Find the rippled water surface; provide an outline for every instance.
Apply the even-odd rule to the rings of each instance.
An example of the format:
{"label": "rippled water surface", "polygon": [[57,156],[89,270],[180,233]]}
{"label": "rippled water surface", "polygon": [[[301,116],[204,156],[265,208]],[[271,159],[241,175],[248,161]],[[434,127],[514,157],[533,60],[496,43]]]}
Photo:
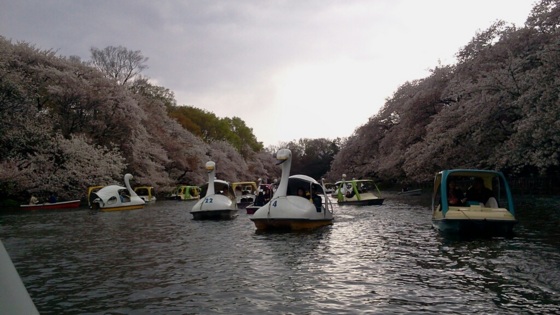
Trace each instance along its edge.
{"label": "rippled water surface", "polygon": [[257,233],[247,214],[240,209],[238,217],[230,221],[193,221],[189,212],[192,202],[160,201],[141,210],[92,214],[89,210],[20,212],[0,215],[0,236],[41,314],[393,314],[397,313],[438,314],[488,313],[493,314],[536,314],[560,312],[560,242],[558,201],[536,210],[518,210],[520,222],[513,238],[458,239],[440,236],[431,226],[431,213],[428,207],[388,198],[383,206],[337,207],[334,225],[312,232],[298,233]]}

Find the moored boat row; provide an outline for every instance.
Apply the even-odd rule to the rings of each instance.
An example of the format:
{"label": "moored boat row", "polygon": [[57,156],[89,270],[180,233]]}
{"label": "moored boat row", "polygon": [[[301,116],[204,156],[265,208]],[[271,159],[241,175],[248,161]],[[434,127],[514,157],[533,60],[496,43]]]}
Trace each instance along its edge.
{"label": "moored boat row", "polygon": [[[348,180],[343,173],[342,180],[330,185],[320,183],[306,175],[290,175],[292,157],[290,149],[281,149],[275,155],[282,167],[282,176],[278,185],[265,184],[248,181],[231,183],[216,178],[216,163],[212,161],[207,162],[208,182],[201,186],[179,186],[175,192],[175,200],[198,200],[190,212],[195,220],[216,219],[234,219],[239,209],[246,209],[257,230],[282,229],[294,230],[315,228],[333,224],[333,204],[360,206],[382,205],[384,200],[377,185],[371,179],[354,179]],[[445,233],[486,232],[510,234],[517,222],[510,188],[503,174],[497,171],[470,169],[443,170],[435,175],[432,199],[432,224],[434,228]],[[88,202],[92,209],[102,211],[116,211],[142,209],[147,204],[156,200],[154,188],[150,186],[139,186],[132,190],[130,183],[132,174],[125,174],[124,185],[93,186],[88,189]],[[79,208],[81,200],[57,201],[39,203],[33,195],[29,205],[20,205],[21,209],[32,210]],[[421,188],[410,191],[403,191],[398,195],[412,195],[421,194]]]}

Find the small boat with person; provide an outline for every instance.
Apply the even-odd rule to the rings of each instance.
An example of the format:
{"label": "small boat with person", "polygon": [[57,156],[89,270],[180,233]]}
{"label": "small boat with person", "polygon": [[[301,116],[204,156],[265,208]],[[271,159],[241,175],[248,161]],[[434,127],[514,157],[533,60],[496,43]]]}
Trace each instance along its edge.
{"label": "small boat with person", "polygon": [[435,176],[432,200],[432,226],[441,232],[450,233],[485,235],[511,235],[514,226],[517,222],[511,190],[505,176],[500,171],[471,169],[455,169],[439,171]]}
{"label": "small boat with person", "polygon": [[248,181],[241,182],[232,182],[232,189],[234,190],[236,198],[237,207],[241,209],[246,207],[249,205],[254,203],[256,199],[257,190],[258,190],[256,182]]}
{"label": "small boat with person", "polygon": [[314,229],[333,224],[333,207],[324,191],[323,186],[314,179],[305,175],[290,175],[292,152],[288,149],[282,149],[277,152],[276,157],[278,164],[282,164],[282,173],[280,182],[270,201],[256,211],[250,219],[255,225],[257,231],[272,230],[305,230]]}
{"label": "small boat with person", "polygon": [[342,174],[343,180],[336,182],[336,193],[335,197],[339,205],[355,205],[359,206],[366,205],[383,205],[384,200],[379,189],[373,180],[369,179],[358,179],[346,180],[346,174]]}
{"label": "small boat with person", "polygon": [[256,195],[255,201],[251,204],[245,207],[247,214],[254,214],[258,209],[266,204],[272,198],[275,189],[273,184],[264,183],[260,183],[259,186],[258,191]]}
{"label": "small boat with person", "polygon": [[130,181],[133,177],[132,175],[127,173],[124,177],[125,187],[118,185],[113,185],[105,186],[97,191],[95,192],[91,192],[90,199],[91,197],[91,205],[92,209],[102,211],[118,211],[142,209],[145,206],[146,202],[137,195],[130,185]]}
{"label": "small boat with person", "polygon": [[200,196],[201,190],[199,186],[189,185],[179,185],[170,195],[167,199],[177,200],[184,201],[188,201],[199,200]]}
{"label": "small boat with person", "polygon": [[20,209],[25,210],[43,210],[64,209],[68,209],[79,208],[80,206],[81,200],[77,199],[79,200],[59,201],[54,202],[36,203],[32,203],[25,205],[20,205]]}
{"label": "small boat with person", "polygon": [[221,180],[215,179],[216,171],[216,164],[212,161],[206,162],[206,169],[208,173],[208,182],[200,188],[202,189],[201,195],[205,196],[197,202],[192,208],[190,212],[192,215],[194,220],[209,220],[232,219],[237,216],[238,212],[235,196],[232,188],[228,182]]}

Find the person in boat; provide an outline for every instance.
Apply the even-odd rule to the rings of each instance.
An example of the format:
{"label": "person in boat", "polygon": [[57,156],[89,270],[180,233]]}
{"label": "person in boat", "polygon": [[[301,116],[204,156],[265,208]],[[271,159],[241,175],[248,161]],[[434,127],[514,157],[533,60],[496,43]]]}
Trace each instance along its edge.
{"label": "person in boat", "polygon": [[121,201],[122,202],[130,202],[130,196],[127,195],[125,190],[121,190],[119,194]]}
{"label": "person in boat", "polygon": [[235,189],[235,196],[237,197],[241,197],[243,194],[242,188],[241,186],[237,186]]}
{"label": "person in boat", "polygon": [[265,203],[265,196],[263,191],[261,189],[258,194],[255,200],[254,205],[255,206],[263,206]]}
{"label": "person in boat", "polygon": [[320,196],[317,193],[315,188],[313,188],[312,191],[312,201],[315,206],[317,210],[317,212],[321,212],[322,204],[322,200]]}
{"label": "person in boat", "polygon": [[306,198],[307,199],[306,193],[304,188],[300,187],[299,187],[297,191],[297,195],[300,197]]}
{"label": "person in boat", "polygon": [[355,193],[354,189],[351,184],[348,184],[346,188],[345,198],[346,196],[346,198],[350,198],[354,197]]}
{"label": "person in boat", "polygon": [[34,205],[39,203],[38,198],[33,195],[31,195],[29,203],[30,205]]}
{"label": "person in boat", "polygon": [[472,186],[467,190],[466,197],[468,201],[478,202],[482,205],[488,207],[495,208],[499,207],[492,191],[484,185],[483,179],[479,177],[476,177],[473,182]]}
{"label": "person in boat", "polygon": [[192,187],[191,196],[195,198],[199,196],[200,190],[198,187],[194,187],[193,189]]}
{"label": "person in boat", "polygon": [[456,185],[456,181],[454,179],[450,179],[448,182],[448,204],[452,206],[463,206],[467,200],[462,190]]}
{"label": "person in boat", "polygon": [[56,203],[57,201],[57,199],[56,194],[52,193],[49,197],[48,202],[51,203]]}

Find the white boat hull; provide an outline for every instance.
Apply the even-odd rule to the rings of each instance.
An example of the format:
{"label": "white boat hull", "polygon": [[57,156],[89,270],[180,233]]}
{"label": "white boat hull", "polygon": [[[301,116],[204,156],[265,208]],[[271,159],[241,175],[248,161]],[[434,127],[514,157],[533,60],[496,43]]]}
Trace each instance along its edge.
{"label": "white boat hull", "polygon": [[318,210],[308,199],[296,196],[282,196],[273,199],[255,212],[251,218],[258,230],[281,229],[293,230],[312,229],[323,226],[330,225],[333,223],[333,217],[331,211],[325,211],[324,207]]}
{"label": "white boat hull", "polygon": [[200,200],[195,204],[191,210],[191,214],[193,215],[193,219],[197,220],[212,219],[231,219],[237,216],[238,212],[236,205],[232,200],[227,197],[223,195],[217,194],[207,196]]}

